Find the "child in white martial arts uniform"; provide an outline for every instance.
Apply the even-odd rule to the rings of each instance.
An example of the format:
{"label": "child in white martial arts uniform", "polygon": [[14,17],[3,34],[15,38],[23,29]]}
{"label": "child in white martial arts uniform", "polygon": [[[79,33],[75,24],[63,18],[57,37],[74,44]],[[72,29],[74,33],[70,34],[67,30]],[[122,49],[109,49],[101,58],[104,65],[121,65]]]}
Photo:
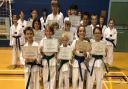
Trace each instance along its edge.
{"label": "child in white martial arts uniform", "polygon": [[[90,27],[86,28],[86,32],[87,34],[86,34],[87,38],[89,38],[89,39],[93,39],[93,30],[96,27],[97,24],[97,19],[98,18],[96,14],[93,14],[91,15],[91,25],[89,25]],[[90,28],[90,27],[92,27]]]}
{"label": "child in white martial arts uniform", "polygon": [[27,22],[27,26],[33,27],[32,26],[32,24],[34,20],[38,18],[38,11],[36,9],[32,9],[31,12],[31,16],[28,20]]}
{"label": "child in white martial arts uniform", "polygon": [[72,32],[71,22],[70,21],[66,21],[65,20],[64,25],[63,31],[65,31],[62,33],[67,35],[69,39],[68,44],[72,44],[74,37],[75,39],[75,34],[77,33]]}
{"label": "child in white martial arts uniform", "polygon": [[[25,44],[24,43],[24,39],[23,30],[21,27],[21,26],[18,25],[17,20],[17,16],[15,15],[13,15],[12,20],[13,20],[13,24],[10,28],[10,46],[12,46],[12,62],[13,68],[16,68],[19,64],[18,63],[18,59],[20,58],[18,58],[21,51],[21,45]],[[20,61],[20,65],[22,63],[21,59]]]}
{"label": "child in white martial arts uniform", "polygon": [[[59,70],[58,68],[59,76],[59,89],[69,89],[69,61],[72,59],[59,59],[60,63]],[[67,35],[63,35],[63,37],[61,37],[61,41],[62,43],[60,47],[60,48],[63,47],[68,48],[70,51],[71,48],[68,44],[69,39]]]}
{"label": "child in white martial arts uniform", "polygon": [[17,24],[21,26],[23,30],[27,27],[27,21],[23,18],[25,18],[25,15],[23,10],[20,10],[19,13],[19,20],[17,22],[19,23]]}
{"label": "child in white martial arts uniform", "polygon": [[[39,49],[37,49],[38,55],[37,54],[37,59],[33,58],[32,59],[30,58],[23,58],[23,54],[22,56],[23,53],[22,53],[20,58],[24,61],[23,63],[25,66],[25,81],[26,89],[40,89],[39,76],[39,65],[38,67],[39,63],[39,58],[40,60],[39,55]],[[34,34],[34,32],[32,28],[30,27],[26,27],[24,31],[25,36],[27,41],[26,42],[24,45],[24,47],[32,47],[30,46],[38,47],[39,46],[38,43],[33,40]]]}
{"label": "child in white martial arts uniform", "polygon": [[44,36],[44,32],[45,31],[41,30],[41,23],[39,19],[35,19],[32,24],[32,27],[34,31],[34,41],[38,42],[39,44],[40,42]]}
{"label": "child in white martial arts uniform", "polygon": [[46,8],[42,10],[42,16],[40,17],[41,25],[41,29],[44,30],[45,30],[46,22],[46,21],[48,14],[48,10]]}
{"label": "child in white martial arts uniform", "polygon": [[108,50],[106,60],[105,59],[106,63],[108,63],[111,67],[113,63],[113,50],[115,46],[116,48],[117,36],[117,31],[115,27],[114,26],[114,21],[111,17],[108,23],[108,27],[104,30],[103,37],[104,39],[107,43],[107,48]]}
{"label": "child in white martial arts uniform", "polygon": [[103,16],[99,16],[99,21],[97,26],[102,28],[102,34],[107,27],[105,24],[104,19],[104,17]]}
{"label": "child in white martial arts uniform", "polygon": [[84,62],[87,62],[86,58],[89,56],[89,53],[91,49],[91,46],[89,42],[85,40],[85,33],[86,35],[85,31],[85,27],[81,26],[79,26],[77,32],[78,39],[73,41],[72,45],[71,46],[73,50],[74,57],[74,61],[72,65],[73,65],[72,80],[73,89],[83,89],[84,85],[84,78],[86,70],[88,70],[89,72],[87,65],[86,66]]}
{"label": "child in white martial arts uniform", "polygon": [[[104,64],[106,68],[106,65],[104,63],[104,57],[106,56],[106,52],[107,50],[105,41],[102,40],[102,28],[98,27],[95,27],[93,31],[94,37],[95,38],[91,40],[92,48],[91,52],[92,56],[91,60],[89,62],[89,67],[91,71],[90,73],[87,73],[87,82],[86,89],[93,89],[93,85],[96,78],[96,89],[102,89],[102,85],[103,73],[103,66]],[[100,49],[99,45],[102,44],[103,46],[103,48],[101,52],[103,52],[103,55],[98,53],[98,52],[94,53],[95,50],[98,49],[99,52]],[[93,45],[96,43],[100,44],[98,45]],[[94,48],[93,46],[98,47],[98,48]]]}
{"label": "child in white martial arts uniform", "polygon": [[56,56],[56,52],[43,52],[43,44],[44,40],[49,39],[55,39],[51,37],[54,35],[54,29],[52,25],[50,26],[46,26],[45,31],[45,36],[47,36],[43,38],[40,43],[40,51],[42,55],[42,63],[44,67],[43,68],[43,83],[44,89],[56,89],[56,62],[57,64]]}
{"label": "child in white martial arts uniform", "polygon": [[66,12],[67,15],[66,16],[64,19],[64,21],[68,21],[67,20],[69,21],[69,16],[71,16],[71,11],[69,7],[68,10]]}

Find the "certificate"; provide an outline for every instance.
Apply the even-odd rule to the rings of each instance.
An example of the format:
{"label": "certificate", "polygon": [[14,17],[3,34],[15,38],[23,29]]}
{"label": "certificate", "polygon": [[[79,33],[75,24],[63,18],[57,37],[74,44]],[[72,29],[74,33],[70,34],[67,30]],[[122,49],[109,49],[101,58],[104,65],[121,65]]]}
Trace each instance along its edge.
{"label": "certificate", "polygon": [[40,42],[41,41],[43,36],[43,32],[35,32],[34,35],[34,40],[38,42]]}
{"label": "certificate", "polygon": [[70,60],[72,57],[72,52],[71,48],[67,47],[60,47],[60,50],[58,54],[58,58],[62,60]]}
{"label": "certificate", "polygon": [[56,20],[48,20],[48,24],[50,25],[54,23],[58,23],[60,21]]}
{"label": "certificate", "polygon": [[82,52],[86,52],[90,47],[90,46],[89,42],[77,40],[76,48],[80,51]]}
{"label": "certificate", "polygon": [[106,44],[102,42],[94,42],[93,41],[92,46],[91,54],[98,55],[105,55]]}
{"label": "certificate", "polygon": [[62,37],[63,31],[64,30],[59,29],[55,31],[54,38],[58,39]]}
{"label": "certificate", "polygon": [[80,16],[70,16],[69,19],[72,25],[75,26],[79,26],[80,24],[80,20],[81,20]]}
{"label": "certificate", "polygon": [[23,58],[28,59],[26,58],[33,59],[37,59],[38,55],[38,47],[36,46],[24,46],[22,51],[23,53]]}
{"label": "certificate", "polygon": [[58,52],[58,46],[59,44],[57,39],[44,39],[43,46],[43,52]]}

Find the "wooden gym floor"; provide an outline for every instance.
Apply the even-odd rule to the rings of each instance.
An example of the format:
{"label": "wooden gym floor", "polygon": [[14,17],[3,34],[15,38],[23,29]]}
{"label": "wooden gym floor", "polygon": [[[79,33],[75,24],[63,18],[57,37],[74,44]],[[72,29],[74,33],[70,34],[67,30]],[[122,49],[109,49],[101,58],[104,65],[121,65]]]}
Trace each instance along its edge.
{"label": "wooden gym floor", "polygon": [[[24,80],[23,69],[19,68],[13,70],[8,68],[8,67],[11,63],[12,56],[11,51],[12,53],[11,48],[0,48],[0,89],[25,89],[24,82]],[[120,52],[114,52],[114,62],[112,68],[110,68],[110,73],[105,76],[102,85],[103,83],[103,89],[128,89],[128,51],[127,53],[125,52],[126,53]]]}

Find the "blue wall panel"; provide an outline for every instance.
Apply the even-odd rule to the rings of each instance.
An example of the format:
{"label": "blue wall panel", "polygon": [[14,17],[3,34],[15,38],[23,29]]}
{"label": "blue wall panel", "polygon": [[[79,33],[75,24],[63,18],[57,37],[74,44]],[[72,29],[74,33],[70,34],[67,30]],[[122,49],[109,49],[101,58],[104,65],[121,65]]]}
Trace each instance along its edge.
{"label": "blue wall panel", "polygon": [[[64,15],[66,15],[66,11],[69,6],[73,3],[77,4],[80,11],[84,11],[95,12],[96,14],[100,14],[101,9],[102,10],[106,10],[108,11],[109,4],[109,0],[59,0],[60,5],[60,9],[62,13],[63,11]],[[30,11],[32,8],[36,8],[38,9],[40,14],[41,14],[41,10],[44,8],[45,8],[49,9],[49,13],[51,9],[50,8],[50,0],[14,0],[14,2],[12,6],[13,6],[13,12],[17,14],[17,13],[20,9],[24,9],[25,11],[26,17],[29,17],[30,15]]]}

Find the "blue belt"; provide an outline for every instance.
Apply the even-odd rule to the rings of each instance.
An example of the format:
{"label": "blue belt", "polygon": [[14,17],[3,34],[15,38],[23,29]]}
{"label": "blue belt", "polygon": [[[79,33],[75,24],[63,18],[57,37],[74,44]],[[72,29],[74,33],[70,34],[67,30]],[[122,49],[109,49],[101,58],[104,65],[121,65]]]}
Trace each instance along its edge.
{"label": "blue belt", "polygon": [[[75,58],[78,62],[80,75],[81,77],[82,82],[83,81],[82,72],[81,65],[80,65],[83,61],[84,63],[85,57],[83,56],[79,56],[75,55]],[[89,70],[86,64],[85,64],[88,71],[89,71]]]}

